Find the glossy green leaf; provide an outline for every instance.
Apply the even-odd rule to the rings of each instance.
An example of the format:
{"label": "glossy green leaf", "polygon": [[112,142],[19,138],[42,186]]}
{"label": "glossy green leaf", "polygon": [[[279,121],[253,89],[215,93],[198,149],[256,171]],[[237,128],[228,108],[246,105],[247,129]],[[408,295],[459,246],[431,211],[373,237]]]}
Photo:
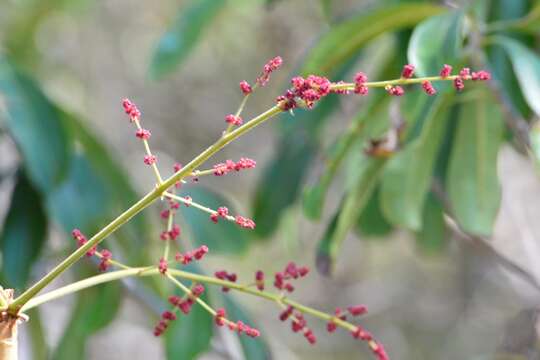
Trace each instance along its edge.
{"label": "glossy green leaf", "polygon": [[69,162],[69,142],[56,110],[39,88],[31,79],[16,70],[7,62],[0,59],[0,117],[4,122],[10,134],[15,141],[22,154],[26,171],[32,183],[43,193],[50,191],[64,178]]}
{"label": "glossy green leaf", "polygon": [[[254,338],[248,337],[244,335],[239,335],[238,338],[240,342],[245,359],[254,360],[269,360],[272,358],[269,346],[265,341],[264,331],[261,336]],[[249,314],[236,302],[233,299],[230,295],[224,296],[226,310],[229,318],[235,321],[239,320],[252,327],[261,330],[257,324]]]}
{"label": "glossy green leaf", "polygon": [[19,173],[16,185],[12,193],[11,202],[7,216],[0,235],[0,245],[2,253],[2,276],[3,286],[7,286],[18,290],[22,290],[28,280],[29,274],[33,264],[40,252],[47,237],[47,219],[44,211],[41,197],[23,173]]}
{"label": "glossy green leaf", "polygon": [[357,230],[362,236],[371,237],[382,237],[389,234],[393,228],[391,224],[386,220],[382,211],[380,203],[380,188],[378,188],[371,194],[370,198],[358,218],[357,225]]}
{"label": "glossy green leaf", "polygon": [[435,254],[439,253],[443,250],[446,243],[446,228],[444,220],[443,206],[433,193],[430,193],[426,200],[423,212],[422,228],[416,235],[416,243],[421,251],[427,254]]}
{"label": "glossy green leaf", "polygon": [[450,202],[455,216],[459,224],[466,232],[477,235],[490,235],[500,205],[501,191],[497,175],[497,156],[504,128],[500,110],[491,99],[487,98],[481,101],[475,100],[462,104],[456,136],[451,156],[447,177],[447,189]]}
{"label": "glossy green leaf", "polygon": [[[192,307],[191,312],[187,315],[179,314],[177,320],[171,322],[167,330],[164,334],[165,348],[167,359],[174,360],[180,359],[185,360],[197,359],[199,355],[208,349],[210,345],[210,341],[213,334],[214,325],[212,316],[207,311],[197,304]],[[208,295],[206,291],[200,298],[208,303]]]}
{"label": "glossy green leaf", "polygon": [[89,340],[91,336],[112,322],[120,307],[121,297],[121,288],[119,283],[107,283],[99,286],[86,289],[78,293],[77,301],[73,310],[71,317],[53,357],[56,360],[60,360],[85,359],[87,341]]}
{"label": "glossy green leaf", "polygon": [[512,63],[514,71],[521,87],[525,99],[532,110],[538,115],[540,115],[540,101],[537,100],[540,98],[540,57],[531,50],[516,40],[502,36],[498,36],[494,38],[493,42],[505,49]]}
{"label": "glossy green leaf", "polygon": [[[189,229],[190,238],[194,246],[207,245],[213,253],[240,254],[247,250],[249,243],[252,238],[251,234],[253,230],[243,229],[231,222],[222,220],[215,224],[211,222],[207,213],[191,207],[181,207],[182,219]],[[229,213],[233,215],[239,215],[248,216],[245,214],[238,214],[234,207],[221,195],[216,193],[209,189],[198,187],[183,188],[181,195],[184,196],[188,195],[192,197],[193,201],[212,209],[216,209],[221,206],[225,206],[229,208]]]}
{"label": "glossy green leaf", "polygon": [[[331,273],[341,247],[342,242],[356,223],[360,214],[368,202],[383,170],[387,159],[372,158],[364,156],[360,164],[357,165],[359,168],[354,184],[345,195],[343,201],[343,205],[340,210],[335,225],[330,224],[329,228],[321,241],[318,257],[319,270],[326,270]],[[321,255],[325,253],[326,248],[327,259],[323,263]]]}
{"label": "glossy green leaf", "polygon": [[432,76],[438,73],[444,63],[456,65],[456,61],[460,58],[463,40],[463,30],[464,16],[463,12],[457,10],[426,19],[415,28],[411,37],[408,50],[408,58],[410,63],[416,65],[416,72],[418,76]]}
{"label": "glossy green leaf", "polygon": [[204,31],[212,22],[226,4],[226,0],[190,0],[180,11],[168,30],[161,38],[153,55],[150,67],[150,74],[155,78],[160,77],[167,73],[172,71],[184,61],[200,39]]}
{"label": "glossy green leaf", "polygon": [[341,23],[337,24],[321,37],[317,43],[310,51],[301,72],[305,74],[314,74],[326,75],[350,59],[369,41],[386,32],[394,31],[412,26],[426,18],[442,12],[445,8],[435,5],[417,2],[413,3],[390,5],[378,8],[371,11],[363,12]]}
{"label": "glossy green leaf", "polygon": [[395,225],[418,231],[421,227],[422,211],[423,205],[431,184],[433,171],[438,150],[444,135],[448,117],[443,115],[443,110],[445,110],[451,98],[450,92],[430,99],[425,104],[422,121],[423,125],[420,136],[410,143],[401,151],[391,158],[386,168],[382,179],[381,192],[382,209],[386,219]]}

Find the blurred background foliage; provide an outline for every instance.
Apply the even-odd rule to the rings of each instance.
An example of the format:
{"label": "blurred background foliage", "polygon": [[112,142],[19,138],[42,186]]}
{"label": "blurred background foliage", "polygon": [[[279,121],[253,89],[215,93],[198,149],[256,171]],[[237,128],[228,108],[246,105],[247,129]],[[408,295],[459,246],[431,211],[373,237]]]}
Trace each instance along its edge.
{"label": "blurred background foliage", "polygon": [[[539,248],[507,230],[504,246],[499,246],[496,222],[505,222],[503,176],[513,179],[535,171],[540,155],[540,68],[540,0],[418,1],[190,0],[159,3],[119,1],[5,0],[0,6],[0,196],[2,285],[20,291],[75,247],[68,233],[76,227],[92,235],[152,186],[151,175],[143,173],[142,153],[120,113],[119,99],[128,95],[141,105],[144,123],[155,132],[152,141],[164,170],[176,160],[186,162],[219,134],[222,116],[234,109],[239,98],[237,81],[255,78],[266,59],[281,54],[289,65],[254,97],[249,112],[255,114],[270,106],[292,75],[320,74],[335,80],[348,79],[360,68],[373,79],[398,78],[403,63],[415,64],[418,76],[436,75],[443,64],[490,69],[495,79],[488,85],[466,83],[466,91],[457,95],[449,85],[435,84],[439,95],[428,98],[416,87],[397,100],[375,90],[366,98],[329,96],[313,110],[281,115],[271,136],[266,128],[226,150],[222,158],[248,156],[258,159],[257,175],[206,180],[184,189],[196,200],[211,207],[226,204],[254,217],[258,227],[251,234],[228,224],[209,225],[206,215],[183,210],[184,243],[209,245],[213,256],[202,271],[211,272],[226,265],[246,276],[260,266],[268,272],[282,267],[284,257],[301,259],[320,271],[299,297],[329,311],[344,305],[336,294],[345,287],[344,299],[366,302],[374,315],[367,320],[395,359],[513,358],[538,359],[536,326],[540,269],[529,265],[540,260]],[[254,325],[252,310],[263,325],[263,338],[254,340],[216,331],[208,314],[199,309],[174,324],[163,339],[151,339],[151,325],[165,305],[163,299],[172,290],[154,279],[138,283],[110,284],[83,291],[74,299],[33,311],[25,335],[23,357],[36,359],[123,358],[124,344],[134,350],[126,358],[166,357],[170,359],[217,358],[369,358],[369,352],[343,336],[321,339],[322,350],[308,350],[301,340],[289,340],[276,325],[266,325],[277,316],[265,307],[214,292],[209,294],[212,305],[224,304],[232,316]],[[116,256],[134,265],[156,262],[159,230],[156,207],[139,215],[106,242]],[[96,273],[89,261],[80,261],[68,278],[76,279]],[[536,191],[511,203],[522,209],[540,193],[537,178],[532,177]],[[366,149],[382,142],[389,155],[375,158]],[[507,149],[506,161],[520,166],[500,165],[501,149]],[[527,253],[527,260],[515,250],[518,246]],[[500,167],[517,172],[501,173]]]}

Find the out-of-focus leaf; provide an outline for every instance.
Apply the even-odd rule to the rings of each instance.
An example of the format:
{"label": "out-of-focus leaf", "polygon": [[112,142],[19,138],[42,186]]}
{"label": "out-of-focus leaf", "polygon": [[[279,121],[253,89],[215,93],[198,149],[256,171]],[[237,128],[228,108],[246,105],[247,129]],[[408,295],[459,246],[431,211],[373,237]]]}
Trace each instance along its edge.
{"label": "out-of-focus leaf", "polygon": [[11,135],[16,142],[22,154],[26,171],[32,183],[43,193],[50,191],[61,181],[66,172],[69,161],[69,147],[66,132],[59,120],[57,111],[33,81],[18,71],[7,62],[0,59],[0,115],[3,119]]}
{"label": "out-of-focus leaf", "polygon": [[450,92],[431,99],[425,105],[424,117],[423,121],[424,125],[420,136],[392,158],[387,165],[382,179],[381,192],[382,209],[386,219],[395,225],[418,231],[421,226],[422,208],[431,183],[434,164],[437,157],[437,152],[443,138],[447,117],[442,115],[452,97]]}
{"label": "out-of-focus leaf", "polygon": [[304,192],[303,201],[304,212],[309,219],[319,219],[321,215],[326,194],[330,185],[342,163],[351,149],[355,142],[362,141],[371,136],[376,136],[380,135],[380,131],[388,127],[388,123],[383,120],[381,115],[386,107],[390,98],[387,96],[377,94],[372,96],[372,100],[363,106],[361,110],[352,122],[348,130],[338,137],[327,158],[326,170],[314,185],[307,187]]}
{"label": "out-of-focus leaf", "polygon": [[[181,211],[183,220],[189,228],[193,244],[197,246],[206,245],[210,248],[213,253],[240,254],[247,250],[249,243],[252,238],[251,233],[252,230],[244,229],[235,224],[225,220],[221,220],[216,224],[211,222],[208,214],[199,210],[190,207],[186,208],[183,207]],[[188,195],[192,197],[193,201],[213,209],[216,209],[221,206],[225,206],[229,208],[229,213],[235,216],[237,212],[224,197],[208,189],[197,186],[184,189],[181,195],[184,196]]]}
{"label": "out-of-focus leaf", "polygon": [[190,0],[186,6],[180,10],[176,18],[173,22],[170,28],[161,38],[153,55],[150,67],[150,73],[152,77],[158,78],[175,69],[188,55],[197,43],[206,27],[209,26],[220,11],[226,4],[226,0]]}
{"label": "out-of-focus leaf", "polygon": [[447,178],[447,187],[449,199],[455,216],[459,224],[466,232],[477,235],[490,235],[500,203],[501,191],[497,175],[497,156],[500,144],[502,140],[503,124],[499,109],[490,98],[486,97],[483,101],[471,101],[463,104],[460,113],[459,122],[450,161]]}
{"label": "out-of-focus leaf", "polygon": [[319,0],[322,12],[327,21],[331,21],[332,17],[332,1],[330,0]]}
{"label": "out-of-focus leaf", "polygon": [[414,30],[410,40],[408,51],[409,63],[416,65],[416,73],[420,76],[427,76],[437,74],[444,63],[453,64],[459,59],[462,48],[464,15],[462,11],[454,11],[429,18],[418,25]]}
{"label": "out-of-focus leaf", "polygon": [[443,207],[439,200],[435,197],[433,193],[430,193],[426,200],[423,212],[422,227],[420,231],[416,235],[416,241],[420,250],[427,254],[435,254],[440,252],[444,248],[446,241],[446,230],[443,212]]}
{"label": "out-of-focus leaf", "polygon": [[16,185],[12,195],[10,207],[0,235],[0,243],[2,254],[2,277],[4,282],[3,286],[8,286],[20,290],[22,290],[26,283],[33,263],[39,254],[45,241],[47,234],[47,219],[43,207],[41,197],[33,187],[23,173],[19,173]]}
{"label": "out-of-focus leaf", "polygon": [[41,317],[40,308],[35,308],[29,310],[27,314],[32,320],[27,323],[28,328],[31,342],[32,360],[45,360],[49,359],[49,350],[48,345],[46,341],[46,336],[45,331]]}
{"label": "out-of-focus leaf", "polygon": [[78,293],[77,301],[73,310],[71,317],[53,357],[56,360],[61,360],[84,359],[86,351],[86,343],[92,335],[105,327],[113,320],[119,309],[121,300],[121,291],[120,284],[116,283],[108,283],[98,286],[86,289]]}
{"label": "out-of-focus leaf", "polygon": [[519,42],[510,38],[502,36],[498,36],[493,39],[494,43],[502,47],[507,53],[512,63],[513,67],[515,73],[526,101],[533,111],[538,115],[540,115],[540,101],[537,100],[540,98],[540,57]]}
{"label": "out-of-focus leaf", "polygon": [[[127,174],[122,170],[120,165],[114,160],[104,146],[90,130],[86,128],[76,116],[60,110],[61,118],[70,135],[78,144],[84,153],[85,158],[90,166],[96,181],[102,184],[95,189],[100,194],[106,188],[107,202],[103,204],[103,210],[109,209],[109,218],[120,213],[138,200],[138,196],[129,180]],[[145,214],[141,213],[132,219],[115,233],[115,238],[118,239],[126,257],[134,263],[146,263],[148,253],[144,251],[145,239],[149,238],[150,227]],[[83,190],[86,193],[94,191],[91,187]]]}
{"label": "out-of-focus leaf", "polygon": [[360,48],[380,34],[412,26],[428,17],[442,12],[444,8],[439,6],[423,3],[410,3],[384,6],[368,12],[363,12],[341,23],[334,26],[325,34],[321,38],[308,54],[307,59],[302,69],[302,74],[317,74],[326,75],[349,60]]}
{"label": "out-of-focus leaf", "polygon": [[380,188],[377,188],[371,195],[369,200],[358,218],[357,225],[357,229],[360,234],[367,237],[381,237],[387,235],[392,231],[393,227],[385,218],[380,205]]}
{"label": "out-of-focus leaf", "polygon": [[340,205],[334,214],[331,221],[327,226],[324,234],[322,238],[319,242],[317,249],[316,260],[316,267],[319,273],[324,275],[328,275],[332,272],[333,264],[333,260],[330,253],[333,236],[335,232],[337,224],[342,208],[343,200]]}
{"label": "out-of-focus leaf", "polygon": [[540,167],[540,122],[536,121],[532,126],[530,132],[530,139],[532,151],[536,161],[538,167],[539,165]]}
{"label": "out-of-focus leaf", "polygon": [[331,224],[320,243],[317,260],[319,271],[323,270],[323,274],[327,275],[331,272],[343,241],[348,233],[356,223],[358,218],[368,201],[377,183],[385,163],[387,159],[373,158],[365,156],[359,165],[358,175],[352,187],[345,195],[343,201],[343,205],[340,210],[335,225]]}
{"label": "out-of-focus leaf", "polygon": [[[238,339],[239,339],[245,359],[254,360],[268,360],[272,359],[270,349],[263,335],[256,338],[251,338],[244,335],[239,335]],[[230,296],[224,296],[226,310],[229,318],[235,321],[240,320],[252,327],[260,330],[255,321],[242,309],[240,305],[235,302]]]}
{"label": "out-of-focus leaf", "polygon": [[265,169],[257,188],[254,203],[254,218],[257,225],[255,231],[258,236],[265,237],[269,236],[276,229],[279,222],[281,212],[296,200],[300,191],[300,186],[303,180],[307,168],[313,158],[316,147],[308,137],[301,134],[294,134],[294,136],[284,137],[281,141],[278,147],[278,151],[270,165]]}
{"label": "out-of-focus leaf", "polygon": [[[172,321],[164,335],[165,339],[165,348],[168,360],[173,360],[181,359],[189,360],[198,358],[198,356],[209,348],[211,339],[213,332],[213,318],[209,313],[198,304],[194,304],[189,314],[187,315],[180,314],[176,320]],[[201,299],[208,303],[208,295],[206,291],[202,294]]]}
{"label": "out-of-focus leaf", "polygon": [[66,232],[70,232],[72,229],[77,228],[88,234],[94,233],[106,221],[109,214],[108,200],[110,195],[104,184],[100,180],[86,157],[81,154],[75,154],[72,159],[71,166],[67,178],[57,189],[50,193],[47,199],[47,204],[50,212],[56,221],[60,223]]}

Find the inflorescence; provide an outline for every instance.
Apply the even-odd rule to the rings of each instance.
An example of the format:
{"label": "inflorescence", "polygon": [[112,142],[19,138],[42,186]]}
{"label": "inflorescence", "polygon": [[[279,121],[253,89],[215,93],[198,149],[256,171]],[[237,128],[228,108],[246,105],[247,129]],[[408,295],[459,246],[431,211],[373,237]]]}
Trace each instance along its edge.
{"label": "inflorescence", "polygon": [[[170,274],[169,263],[173,262],[174,266],[184,266],[194,261],[202,260],[210,249],[205,245],[186,251],[181,251],[178,241],[182,233],[180,226],[174,221],[181,204],[208,213],[210,222],[217,224],[222,220],[230,221],[245,229],[255,229],[255,221],[240,215],[231,215],[229,209],[224,206],[212,209],[196,202],[190,196],[179,196],[175,192],[186,181],[182,179],[172,187],[162,193],[162,200],[167,206],[160,214],[165,223],[165,228],[158,236],[166,246],[155,267],[164,277],[170,280],[183,292],[184,296],[170,295],[169,301],[171,308],[163,312],[153,332],[159,337],[180,314],[188,315],[196,302],[212,315],[217,326],[225,326],[231,330],[252,337],[261,335],[258,330],[242,322],[229,320],[224,308],[214,310],[200,297],[205,291],[203,284],[193,281],[189,288]],[[309,314],[327,320],[327,332],[334,333],[339,326],[349,331],[353,338],[365,341],[379,360],[389,359],[384,348],[364,327],[347,322],[347,318],[364,315],[368,309],[363,305],[350,306],[344,309],[338,307],[331,316],[290,301],[286,296],[295,290],[294,282],[308,275],[309,269],[291,262],[282,270],[273,274],[272,285],[277,294],[265,292],[268,280],[262,270],[256,271],[252,282],[243,285],[237,283],[238,277],[236,273],[223,270],[216,271],[213,277],[199,277],[210,284],[221,286],[224,292],[235,290],[271,299],[282,309],[278,318],[284,322],[290,320],[292,331],[303,335],[310,344],[315,344],[317,339],[304,316]],[[275,100],[280,111],[291,111],[298,107],[311,109],[321,99],[330,93],[368,95],[370,88],[383,88],[390,96],[401,96],[405,94],[404,86],[418,83],[427,95],[432,96],[438,93],[432,82],[450,80],[457,91],[462,91],[466,80],[489,80],[492,76],[486,71],[471,72],[470,68],[462,68],[457,75],[452,75],[452,66],[445,64],[437,77],[415,78],[415,67],[410,63],[403,67],[400,78],[388,81],[368,82],[368,76],[362,72],[356,73],[352,82],[333,82],[322,76],[310,75],[306,77],[297,76],[291,79],[291,87]],[[236,113],[225,116],[227,127],[222,136],[227,136],[233,128],[246,125],[241,115],[247,99],[256,89],[267,85],[271,74],[282,65],[282,57],[275,57],[265,64],[262,72],[256,79],[253,85],[244,80],[239,84],[243,99]],[[128,99],[124,99],[122,105],[131,122],[136,125],[135,136],[143,142],[146,152],[142,161],[153,168],[158,186],[163,183],[157,164],[157,158],[151,151],[148,143],[152,133],[141,126],[141,113],[136,105]],[[256,161],[243,156],[237,161],[227,160],[206,170],[194,170],[189,176],[196,183],[204,175],[223,176],[231,172],[255,168]],[[112,259],[112,254],[107,248],[100,251],[94,246],[87,252],[87,256],[97,256],[100,260],[98,268],[105,272],[111,265],[130,268]],[[74,229],[72,235],[80,247],[88,241],[79,229]],[[174,172],[178,173],[184,167],[175,163]],[[170,249],[173,245],[178,249],[172,256]]]}

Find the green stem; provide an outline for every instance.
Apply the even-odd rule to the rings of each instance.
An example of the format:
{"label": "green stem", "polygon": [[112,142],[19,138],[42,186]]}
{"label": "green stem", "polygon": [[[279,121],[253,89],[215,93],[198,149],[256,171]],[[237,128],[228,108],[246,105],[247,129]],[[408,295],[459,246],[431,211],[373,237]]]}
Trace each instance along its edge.
{"label": "green stem", "polygon": [[179,181],[189,175],[211,157],[231,142],[276,115],[283,111],[277,105],[273,107],[226,135],[220,138],[213,144],[196,157],[189,163],[150,192],[147,194],[96,234],[85,244],[71,254],[42,278],[13,301],[8,308],[8,312],[13,315],[17,314],[22,307],[26,303],[35,296],[46,286],[82,257],[90,248],[94,247],[128,221],[134,216],[147,207],[154,201],[160,197],[165,191]]}

